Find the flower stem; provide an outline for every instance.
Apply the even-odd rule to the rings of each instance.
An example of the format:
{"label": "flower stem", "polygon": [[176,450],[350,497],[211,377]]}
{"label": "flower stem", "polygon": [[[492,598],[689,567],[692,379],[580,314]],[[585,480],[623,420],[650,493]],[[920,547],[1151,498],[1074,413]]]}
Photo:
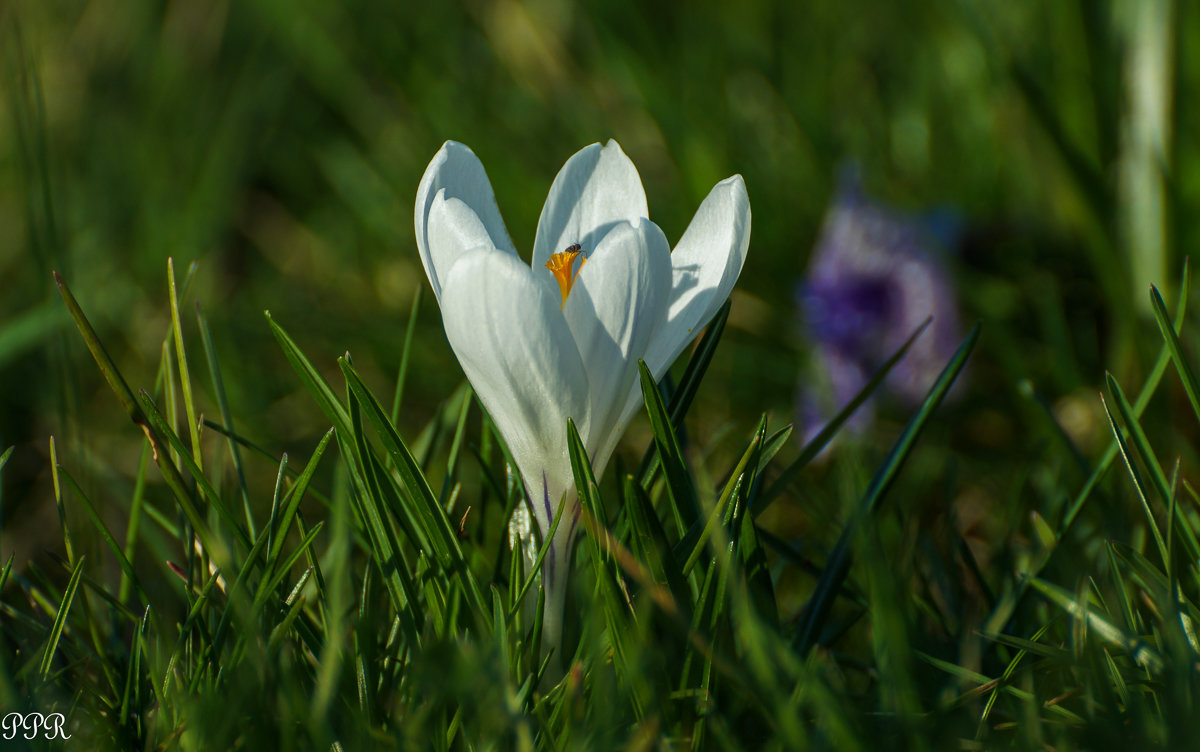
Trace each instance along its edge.
{"label": "flower stem", "polygon": [[541,652],[543,656],[553,651],[553,656],[547,668],[546,678],[555,683],[564,676],[566,663],[564,659],[563,636],[562,632],[569,581],[571,553],[574,536],[556,534],[542,565],[542,579],[544,590],[543,622],[541,637]]}

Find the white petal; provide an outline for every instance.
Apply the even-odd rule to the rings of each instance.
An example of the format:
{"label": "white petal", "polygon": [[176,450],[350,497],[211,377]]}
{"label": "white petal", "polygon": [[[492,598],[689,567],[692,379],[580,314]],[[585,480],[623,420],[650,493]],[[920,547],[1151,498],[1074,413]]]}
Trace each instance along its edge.
{"label": "white petal", "polygon": [[633,224],[621,223],[606,234],[579,273],[563,308],[563,312],[587,372],[591,394],[591,432],[583,436],[596,472],[602,472],[624,423],[621,414],[626,398],[637,379],[637,360],[643,357],[654,333],[665,319],[671,284],[671,263],[669,245],[661,229],[647,219]]}
{"label": "white petal", "polygon": [[[742,269],[749,243],[751,223],[751,211],[744,183],[739,174],[717,184],[698,209],[692,221],[671,255],[673,281],[667,320],[654,335],[644,359],[656,380],[661,378],[682,351],[717,312],[729,295]],[[626,421],[643,402],[639,386],[635,381],[621,418]]]}
{"label": "white petal", "polygon": [[573,486],[566,436],[567,418],[573,418],[582,436],[586,436],[589,425],[588,377],[560,308],[560,297],[537,282],[531,269],[514,255],[490,250],[476,250],[465,253],[451,269],[443,287],[442,310],[446,335],[467,377],[504,438],[520,470],[543,534],[548,528],[561,494]]}
{"label": "white petal", "polygon": [[479,217],[466,203],[458,198],[445,198],[446,190],[442,188],[433,198],[427,218],[427,247],[429,262],[427,270],[432,284],[436,273],[438,282],[445,278],[456,261],[467,251],[481,248],[486,249],[494,248],[490,234]]}
{"label": "white petal", "polygon": [[[467,146],[448,140],[432,159],[421,180],[416,197],[415,214],[415,227],[417,243],[424,267],[435,294],[440,302],[443,283],[450,269],[440,265],[431,248],[431,212],[439,196],[461,201],[487,233],[494,248],[515,253],[497,206],[492,188],[481,162]],[[462,211],[456,211],[453,216],[463,216]],[[452,254],[451,263],[460,254]]]}
{"label": "white petal", "polygon": [[539,220],[532,259],[532,267],[541,269],[549,257],[573,244],[581,244],[586,253],[591,253],[606,233],[618,222],[648,217],[646,196],[636,168],[614,140],[605,145],[593,144],[580,150],[567,161],[554,180]]}
{"label": "white petal", "polygon": [[742,269],[749,243],[751,223],[750,206],[742,177],[736,175],[719,183],[702,203],[671,256],[673,276],[671,299],[666,324],[656,335],[646,360],[656,378],[660,378],[669,366],[727,299]]}

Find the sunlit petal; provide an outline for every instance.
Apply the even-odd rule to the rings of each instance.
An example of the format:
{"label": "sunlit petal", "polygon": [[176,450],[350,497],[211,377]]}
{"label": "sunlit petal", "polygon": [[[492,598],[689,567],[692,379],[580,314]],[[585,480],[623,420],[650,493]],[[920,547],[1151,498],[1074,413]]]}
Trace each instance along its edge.
{"label": "sunlit petal", "polygon": [[648,217],[647,201],[637,169],[616,142],[611,140],[604,146],[593,144],[579,151],[568,160],[555,178],[540,217],[533,251],[532,266],[540,270],[550,255],[576,243],[581,244],[585,253],[590,253],[609,230],[619,222]]}
{"label": "sunlit petal", "polygon": [[[739,275],[745,259],[750,237],[751,211],[742,176],[736,175],[717,184],[703,202],[671,255],[673,281],[667,319],[654,335],[644,359],[656,379],[660,378],[688,344],[709,321],[728,297]],[[622,419],[627,420],[643,401],[636,382],[628,396]]]}
{"label": "sunlit petal", "polygon": [[[422,262],[434,292],[440,302],[445,277],[450,269],[437,263],[446,259],[435,258],[431,246],[431,212],[440,195],[449,204],[451,199],[457,199],[469,210],[487,233],[493,247],[515,253],[497,206],[492,188],[482,164],[473,152],[465,145],[448,140],[432,159],[422,178],[416,195],[415,218],[416,239]],[[465,216],[459,209],[449,208],[457,216]],[[452,262],[460,254],[453,254]]]}
{"label": "sunlit petal", "polygon": [[446,335],[466,375],[503,436],[523,476],[541,529],[546,530],[562,492],[573,485],[566,436],[567,418],[572,418],[585,436],[590,418],[588,377],[562,313],[557,295],[536,282],[530,268],[514,255],[490,250],[478,250],[465,253],[449,272],[443,292],[442,311]]}
{"label": "sunlit petal", "polygon": [[579,274],[564,307],[563,312],[588,373],[593,418],[590,433],[583,435],[597,472],[601,472],[624,425],[620,411],[637,375],[637,359],[643,357],[653,335],[665,319],[671,281],[671,263],[669,246],[664,234],[652,221],[642,220],[634,224],[620,223],[606,235]]}
{"label": "sunlit petal", "polygon": [[431,204],[427,224],[428,257],[431,263],[430,277],[436,274],[439,280],[445,279],[454,263],[466,252],[475,249],[494,249],[490,233],[478,216],[466,203],[459,199],[445,197],[446,192],[443,188],[435,195]]}

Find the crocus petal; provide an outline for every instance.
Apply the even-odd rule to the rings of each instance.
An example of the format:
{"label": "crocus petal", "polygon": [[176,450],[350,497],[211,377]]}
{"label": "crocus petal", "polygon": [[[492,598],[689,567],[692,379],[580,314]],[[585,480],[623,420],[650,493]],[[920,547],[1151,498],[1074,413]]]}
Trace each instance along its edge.
{"label": "crocus petal", "polygon": [[562,493],[573,486],[566,434],[567,418],[573,418],[582,436],[589,428],[588,376],[560,308],[560,297],[537,282],[531,269],[513,254],[488,250],[475,250],[463,254],[450,270],[443,287],[442,314],[447,337],[469,381],[505,439],[526,484],[535,515],[543,533],[547,530]]}
{"label": "crocus petal", "polygon": [[445,278],[456,261],[467,251],[481,248],[486,249],[494,248],[491,235],[477,214],[462,200],[455,198],[445,198],[446,190],[442,189],[433,197],[427,220],[427,249],[430,262],[429,280],[434,284],[434,274],[440,280]]}
{"label": "crocus petal", "polygon": [[[481,162],[467,146],[453,141],[447,141],[432,159],[423,176],[417,192],[415,210],[415,223],[416,239],[422,262],[436,297],[441,300],[443,283],[450,268],[441,266],[431,251],[430,226],[431,212],[439,196],[446,200],[457,199],[469,209],[488,234],[492,246],[515,254],[515,250],[506,230],[494,197],[494,193]],[[452,209],[458,217],[463,212]],[[452,263],[459,254],[453,254]]]}
{"label": "crocus petal", "polygon": [[[739,174],[717,184],[703,202],[671,255],[673,279],[670,303],[666,320],[653,336],[644,359],[655,378],[659,379],[697,333],[716,313],[729,295],[742,269],[750,238],[751,212],[745,185]],[[627,420],[642,402],[640,391],[636,383],[628,396],[622,420]]]}
{"label": "crocus petal", "polygon": [[643,356],[652,336],[664,321],[671,287],[671,261],[669,245],[663,232],[650,220],[641,220],[633,224],[622,222],[606,234],[579,273],[562,310],[588,374],[592,411],[591,432],[584,435],[585,444],[591,451],[595,472],[601,473],[625,424],[621,419],[621,409],[637,377],[637,360]]}
{"label": "crocus petal", "polygon": [[652,342],[647,363],[656,377],[660,377],[702,326],[708,322],[728,297],[742,269],[750,239],[751,213],[747,194],[742,177],[736,175],[717,184],[703,202],[672,254],[673,282],[667,321]]}
{"label": "crocus petal", "polygon": [[636,168],[617,143],[610,140],[607,145],[593,144],[574,154],[558,173],[551,187],[540,217],[533,251],[532,266],[539,271],[552,254],[578,242],[586,253],[590,253],[607,232],[618,222],[648,217],[648,208],[645,193]]}

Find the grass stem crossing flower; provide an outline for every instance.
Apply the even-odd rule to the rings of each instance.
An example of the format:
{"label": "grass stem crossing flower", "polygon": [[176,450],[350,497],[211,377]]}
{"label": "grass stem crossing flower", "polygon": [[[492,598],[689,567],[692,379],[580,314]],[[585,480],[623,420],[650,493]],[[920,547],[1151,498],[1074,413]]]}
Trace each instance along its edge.
{"label": "grass stem crossing flower", "polygon": [[482,163],[468,147],[449,140],[435,155],[422,178],[416,198],[415,231],[422,262],[440,307],[447,338],[474,390],[506,442],[521,475],[537,526],[544,538],[561,504],[564,512],[541,571],[545,590],[544,643],[558,649],[571,549],[580,513],[567,446],[567,421],[573,418],[597,476],[602,473],[627,423],[641,403],[637,363],[642,358],[658,379],[723,304],[741,271],[749,243],[751,215],[744,183],[736,174],[714,186],[673,251],[661,229],[649,219],[645,194],[636,168],[615,141],[587,146],[569,159],[555,178],[540,217],[530,265],[520,259],[506,230]]}

